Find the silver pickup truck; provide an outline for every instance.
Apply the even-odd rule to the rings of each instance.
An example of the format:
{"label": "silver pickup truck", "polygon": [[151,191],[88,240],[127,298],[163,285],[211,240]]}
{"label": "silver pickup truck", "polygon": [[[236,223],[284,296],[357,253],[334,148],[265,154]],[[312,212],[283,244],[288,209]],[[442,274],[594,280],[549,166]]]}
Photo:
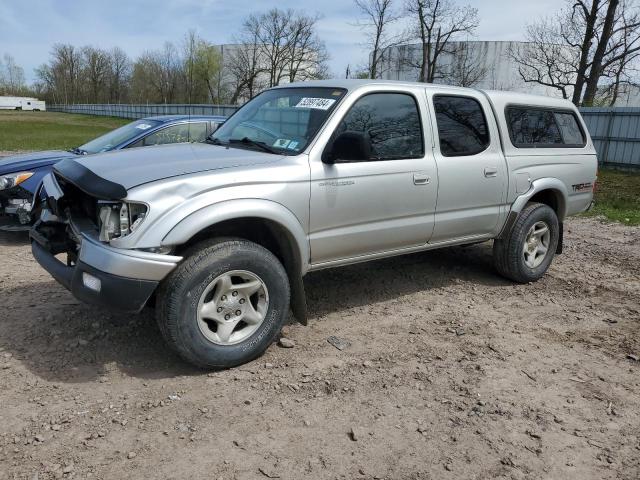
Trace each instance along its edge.
{"label": "silver pickup truck", "polygon": [[597,174],[596,152],[578,111],[569,101],[527,95],[411,83],[368,81],[322,81],[286,85],[265,91],[246,104],[209,138],[206,144],[168,145],[62,161],[42,182],[33,210],[38,219],[31,232],[32,250],[37,261],[81,301],[136,313],[146,305],[155,305],[158,324],[167,343],[187,361],[205,368],[233,367],[258,357],[277,337],[290,312],[303,324],[307,318],[303,276],[310,271],[425,250],[492,240],[497,272],[518,283],[539,280],[562,247],[563,220],[590,207]]}

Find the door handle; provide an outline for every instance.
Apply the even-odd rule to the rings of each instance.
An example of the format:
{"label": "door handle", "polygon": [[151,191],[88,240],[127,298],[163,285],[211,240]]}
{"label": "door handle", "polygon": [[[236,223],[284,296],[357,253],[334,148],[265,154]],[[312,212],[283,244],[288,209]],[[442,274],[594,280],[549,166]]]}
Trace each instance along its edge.
{"label": "door handle", "polygon": [[430,182],[430,178],[428,175],[424,174],[414,174],[413,177],[413,181],[415,185],[420,185],[429,184]]}
{"label": "door handle", "polygon": [[484,170],[484,176],[488,178],[497,177],[498,170],[497,167],[485,167]]}

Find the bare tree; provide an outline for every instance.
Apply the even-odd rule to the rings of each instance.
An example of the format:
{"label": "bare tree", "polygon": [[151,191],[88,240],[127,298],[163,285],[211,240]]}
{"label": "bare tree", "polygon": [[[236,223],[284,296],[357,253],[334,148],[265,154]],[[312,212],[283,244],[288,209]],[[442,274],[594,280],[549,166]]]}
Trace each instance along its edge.
{"label": "bare tree", "polygon": [[553,20],[544,20],[527,27],[527,42],[509,47],[508,55],[517,65],[519,75],[525,83],[535,83],[558,91],[564,99],[570,99],[576,80],[576,67],[580,61],[578,55],[579,51],[560,42],[562,34],[556,27]]}
{"label": "bare tree", "polygon": [[61,103],[62,100],[58,97],[58,93],[56,90],[56,84],[54,74],[49,64],[42,64],[34,70],[36,78],[34,85],[34,90],[40,95],[49,101],[55,103]]}
{"label": "bare tree", "polygon": [[194,73],[195,69],[197,51],[197,46],[199,39],[194,29],[190,29],[186,34],[183,41],[183,57],[181,73],[186,93],[187,103],[193,103],[194,89],[195,89],[197,80]]}
{"label": "bare tree", "polygon": [[609,66],[603,76],[607,79],[602,87],[597,100],[601,104],[611,106],[615,106],[620,96],[626,89],[625,87],[639,87],[640,83],[637,78],[640,70],[637,61],[640,56],[640,52],[629,53],[629,49],[625,47],[623,54],[618,62]]}
{"label": "bare tree", "polygon": [[24,73],[23,68],[16,64],[14,57],[5,52],[2,60],[0,60],[0,92],[13,95],[22,93],[26,88]]}
{"label": "bare tree", "polygon": [[418,81],[431,83],[443,76],[440,65],[441,56],[446,53],[453,53],[450,48],[450,43],[459,37],[473,34],[479,23],[477,9],[467,6],[459,6],[452,0],[406,0],[405,9],[413,24],[410,34],[421,42],[421,52],[416,62],[413,58],[408,60],[419,69]]}
{"label": "bare tree", "polygon": [[609,0],[608,2],[601,29],[596,36],[596,45],[591,64],[591,69],[588,77],[586,81],[585,93],[582,102],[587,105],[593,104],[597,89],[598,83],[606,66],[604,63],[605,56],[614,32],[614,28],[616,20],[616,11],[619,5],[619,0]]}
{"label": "bare tree", "polygon": [[85,92],[84,98],[87,103],[97,103],[106,100],[105,94],[106,92],[107,79],[109,71],[109,56],[107,52],[97,48],[87,46],[82,48],[82,63],[83,61],[82,75],[84,80],[83,84]]}
{"label": "bare tree", "polygon": [[81,50],[72,45],[66,44],[54,44],[52,51],[52,58],[48,68],[50,77],[58,98],[66,104],[80,101],[80,78],[82,70],[82,59]]}
{"label": "bare tree", "polygon": [[284,11],[274,8],[263,14],[250,16],[248,21],[256,32],[261,54],[266,64],[265,67],[269,75],[268,86],[271,87],[278,85],[285,76],[285,72],[289,61],[290,51],[289,39],[290,29],[290,20],[294,15],[293,9]]}
{"label": "bare tree", "polygon": [[171,42],[166,42],[162,50],[144,52],[139,59],[135,62],[132,81],[132,88],[139,102],[170,103],[176,100],[181,67],[180,60],[176,47]]}
{"label": "bare tree", "polygon": [[358,21],[358,25],[365,33],[367,37],[367,45],[370,51],[368,66],[367,68],[369,77],[373,79],[380,78],[382,73],[381,66],[385,50],[398,43],[398,36],[392,36],[389,32],[390,26],[400,18],[400,14],[393,8],[394,4],[393,0],[354,0],[355,4],[364,18]]}
{"label": "bare tree", "polygon": [[225,67],[228,71],[231,82],[232,94],[229,103],[236,104],[241,97],[253,98],[263,86],[259,84],[259,77],[265,70],[261,57],[261,48],[259,42],[259,23],[255,22],[253,18],[248,18],[244,23],[240,34],[237,38],[237,44],[228,55],[228,61],[225,62]]}
{"label": "bare tree", "polygon": [[265,13],[251,15],[244,21],[242,30],[236,40],[237,44],[233,49],[224,63],[224,67],[231,81],[233,93],[230,100],[233,104],[241,98],[251,98],[264,88],[278,85],[284,81],[291,82],[326,77],[328,73],[327,61],[328,55],[324,44],[319,38],[316,32],[319,15],[309,15],[291,10],[272,9]]}
{"label": "bare tree", "polygon": [[128,92],[132,70],[132,65],[130,60],[126,53],[120,47],[114,47],[109,53],[108,93],[109,101],[115,103],[121,103]]}
{"label": "bare tree", "polygon": [[203,102],[237,102],[254,96],[264,88],[286,82],[328,77],[327,61],[329,57],[325,46],[317,34],[317,26],[320,16],[289,10],[273,9],[267,12],[253,14],[246,19],[234,45],[226,47],[213,45],[192,31],[187,32],[179,48],[168,41],[161,49],[143,52],[133,63],[121,48],[106,51],[90,46],[54,45],[49,63],[40,66],[36,71],[38,89],[47,101],[70,103],[81,101],[90,102],[119,102],[129,99],[140,103]]}
{"label": "bare tree", "polygon": [[602,81],[609,84],[616,91],[615,85],[625,81],[627,70],[633,69],[634,62],[640,53],[640,16],[633,0],[567,0],[566,5],[555,17],[537,22],[528,28],[527,40],[531,43],[510,54],[519,66],[520,75],[525,81],[537,83],[560,90],[565,98],[571,98],[576,105],[592,105],[597,102],[598,89]]}
{"label": "bare tree", "polygon": [[487,69],[482,60],[473,50],[469,42],[457,42],[453,47],[451,61],[445,74],[445,78],[449,84],[464,87],[474,87],[485,79],[487,75]]}
{"label": "bare tree", "polygon": [[299,13],[291,20],[288,31],[289,31],[287,40],[288,48],[288,64],[287,66],[289,82],[300,81],[312,79],[326,78],[328,75],[327,61],[329,60],[329,55],[324,44],[318,37],[316,33],[317,22],[321,19],[319,15],[307,15]]}
{"label": "bare tree", "polygon": [[[570,47],[579,52],[579,58],[575,74],[575,84],[573,89],[572,102],[577,105],[580,103],[583,90],[586,79],[587,72],[591,64],[590,55],[591,46],[596,33],[597,23],[599,16],[599,10],[605,2],[601,0],[592,0],[590,5],[587,1],[581,0],[576,0],[570,8],[569,21],[563,20],[561,15],[557,24],[560,28],[560,39]],[[553,31],[553,26],[548,30]]]}
{"label": "bare tree", "polygon": [[35,70],[36,80],[34,87],[40,96],[51,102],[60,103],[120,101],[122,97],[129,90],[131,63],[122,49],[116,48],[109,52],[91,46],[77,47],[71,45],[55,44],[52,50],[50,61],[40,66]]}
{"label": "bare tree", "polygon": [[600,79],[607,76],[612,66],[619,65],[622,69],[618,76],[623,76],[625,70],[640,53],[640,16],[637,8],[632,8],[632,1],[618,0],[609,0],[609,2],[595,49],[590,73],[586,83],[585,91],[582,103],[586,105],[593,104],[596,96]]}

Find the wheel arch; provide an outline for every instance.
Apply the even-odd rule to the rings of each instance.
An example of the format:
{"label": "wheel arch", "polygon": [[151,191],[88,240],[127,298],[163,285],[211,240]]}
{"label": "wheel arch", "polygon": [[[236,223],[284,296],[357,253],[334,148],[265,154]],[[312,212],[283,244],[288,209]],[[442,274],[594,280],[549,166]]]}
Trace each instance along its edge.
{"label": "wheel arch", "polygon": [[270,250],[282,263],[288,275],[291,288],[291,307],[297,320],[306,324],[306,303],[302,278],[309,269],[309,242],[301,224],[293,213],[280,204],[266,200],[233,200],[209,206],[195,212],[184,218],[164,237],[162,244],[176,246],[178,253],[203,240],[219,236],[239,237],[254,242]]}
{"label": "wheel arch", "polygon": [[531,187],[527,192],[517,197],[513,203],[506,221],[500,233],[497,238],[502,239],[509,235],[518,216],[528,203],[535,202],[545,204],[552,208],[556,214],[560,223],[561,237],[558,253],[562,252],[562,239],[563,223],[567,212],[568,192],[564,183],[560,180],[556,178],[542,178],[532,182]]}
{"label": "wheel arch", "polygon": [[519,213],[525,206],[528,202],[536,202],[546,204],[554,210],[560,222],[564,221],[567,210],[568,192],[564,183],[560,180],[556,178],[542,178],[532,182],[531,188],[525,193],[517,198],[513,203],[511,209],[512,212]]}

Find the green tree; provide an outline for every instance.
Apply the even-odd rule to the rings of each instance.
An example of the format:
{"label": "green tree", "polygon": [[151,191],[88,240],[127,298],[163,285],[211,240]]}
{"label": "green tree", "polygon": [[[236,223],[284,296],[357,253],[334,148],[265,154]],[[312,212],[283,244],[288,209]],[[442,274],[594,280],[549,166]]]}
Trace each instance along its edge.
{"label": "green tree", "polygon": [[200,39],[196,45],[194,63],[194,74],[197,79],[205,85],[208,95],[208,100],[214,103],[220,103],[223,96],[222,59],[221,53],[219,52],[218,48],[204,40]]}

